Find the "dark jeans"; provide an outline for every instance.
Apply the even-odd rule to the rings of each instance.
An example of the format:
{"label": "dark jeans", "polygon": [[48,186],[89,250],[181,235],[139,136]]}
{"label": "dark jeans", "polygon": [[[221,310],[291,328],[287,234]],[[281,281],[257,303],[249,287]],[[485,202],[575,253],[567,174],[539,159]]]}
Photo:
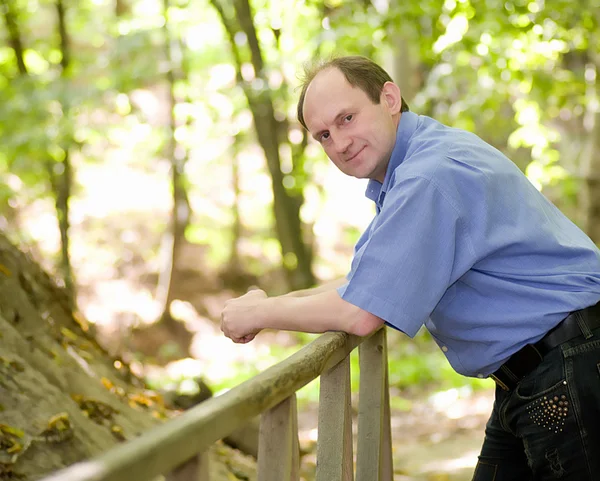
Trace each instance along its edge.
{"label": "dark jeans", "polygon": [[549,352],[536,369],[524,378],[513,391],[505,391],[497,387],[493,411],[486,427],[484,443],[472,481],[548,481],[552,480],[575,481],[600,481],[600,328],[587,332],[588,338],[583,335],[565,343]]}

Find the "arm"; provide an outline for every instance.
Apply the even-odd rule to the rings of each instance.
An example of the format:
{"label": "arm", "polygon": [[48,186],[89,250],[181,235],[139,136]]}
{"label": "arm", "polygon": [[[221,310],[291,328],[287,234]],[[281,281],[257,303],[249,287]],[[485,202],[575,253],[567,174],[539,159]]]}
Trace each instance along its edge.
{"label": "arm", "polygon": [[325,283],[316,287],[312,288],[293,291],[289,293],[280,297],[304,297],[321,293],[336,289],[340,287],[346,283],[346,279],[342,277]]}
{"label": "arm", "polygon": [[329,331],[341,331],[361,336],[368,335],[383,324],[383,320],[368,312],[343,300],[334,288],[313,294],[299,297],[287,295],[278,297],[268,298],[263,291],[252,291],[241,297],[226,302],[222,315],[221,328],[225,335],[234,341],[243,343],[251,341],[259,331],[266,328],[317,333]]}

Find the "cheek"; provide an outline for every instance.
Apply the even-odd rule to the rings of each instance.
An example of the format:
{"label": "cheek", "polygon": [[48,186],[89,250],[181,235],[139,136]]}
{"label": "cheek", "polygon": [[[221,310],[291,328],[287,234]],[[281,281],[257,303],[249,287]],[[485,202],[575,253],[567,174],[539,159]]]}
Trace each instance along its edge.
{"label": "cheek", "polygon": [[336,166],[340,166],[338,158],[335,152],[332,150],[324,147],[323,149],[325,153],[331,162],[333,162]]}
{"label": "cheek", "polygon": [[381,128],[373,133],[372,142],[373,147],[378,151],[383,152],[388,152],[391,148],[392,150],[395,143],[396,133],[394,128],[387,125],[382,125]]}

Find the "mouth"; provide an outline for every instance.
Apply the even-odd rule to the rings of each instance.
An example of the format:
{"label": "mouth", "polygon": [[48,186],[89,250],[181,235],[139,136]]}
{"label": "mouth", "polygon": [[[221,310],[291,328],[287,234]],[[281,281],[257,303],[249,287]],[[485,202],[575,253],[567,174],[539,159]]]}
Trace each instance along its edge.
{"label": "mouth", "polygon": [[356,158],[365,148],[366,147],[363,147],[360,149],[354,154],[350,157],[345,160],[346,163],[350,162]]}

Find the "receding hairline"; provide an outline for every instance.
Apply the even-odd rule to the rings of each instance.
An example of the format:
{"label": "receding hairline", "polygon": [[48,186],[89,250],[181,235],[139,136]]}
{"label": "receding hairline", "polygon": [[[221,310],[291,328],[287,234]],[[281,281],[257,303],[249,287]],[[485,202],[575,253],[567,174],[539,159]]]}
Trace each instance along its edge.
{"label": "receding hairline", "polygon": [[[341,76],[343,83],[349,87],[353,89],[357,89],[364,92],[359,86],[354,85],[348,81],[345,74],[340,68],[335,65],[328,64],[324,68],[320,69],[316,72],[312,78],[306,85],[304,92],[304,96],[302,102],[302,116],[304,123],[306,123],[305,112],[306,104],[306,100],[311,89],[311,86],[313,86],[315,81],[319,77],[324,77],[320,74],[330,74],[336,70]],[[335,117],[339,116],[339,112],[335,114]],[[305,128],[309,129],[305,124]]]}
{"label": "receding hairline", "polygon": [[[317,76],[322,72],[334,68],[341,72],[347,83],[365,92],[374,104],[379,104],[381,91],[385,83],[389,81],[393,82],[391,76],[378,64],[366,57],[358,55],[349,55],[351,56],[333,57],[327,60],[323,59],[315,59],[314,61],[305,63],[303,75],[300,78],[300,82],[301,91],[296,110],[298,120],[304,128],[307,128],[304,117],[304,104],[307,90]],[[402,112],[410,110],[402,97]]]}
{"label": "receding hairline", "polygon": [[347,79],[343,72],[337,67],[333,65],[328,65],[320,70],[316,72],[314,76],[307,84],[304,93],[304,97],[302,103],[302,108],[303,114],[306,103],[306,99],[311,88],[314,84],[317,78],[325,76],[321,74],[330,74],[336,70],[341,76],[344,82],[350,87],[355,88]]}

